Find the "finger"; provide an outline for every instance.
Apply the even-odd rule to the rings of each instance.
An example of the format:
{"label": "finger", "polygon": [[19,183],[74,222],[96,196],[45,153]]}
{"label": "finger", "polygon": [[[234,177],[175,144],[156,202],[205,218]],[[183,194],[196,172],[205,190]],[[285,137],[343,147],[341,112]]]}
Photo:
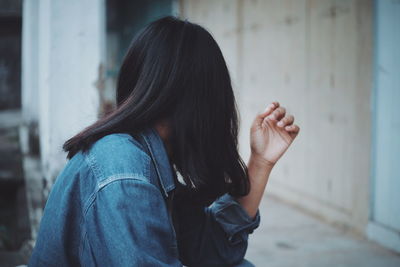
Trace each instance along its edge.
{"label": "finger", "polygon": [[263,117],[270,115],[275,109],[279,107],[279,102],[274,102],[270,103],[267,107],[260,115],[263,115]]}
{"label": "finger", "polygon": [[268,116],[269,118],[274,120],[278,120],[278,121],[285,116],[286,110],[284,107],[279,107],[277,108],[273,111],[271,115]]}
{"label": "finger", "polygon": [[300,129],[298,125],[288,125],[290,126],[286,126],[285,129],[292,137],[294,137],[299,133]]}
{"label": "finger", "polygon": [[280,103],[277,101],[276,101],[272,102],[272,103],[276,108],[280,106]]}
{"label": "finger", "polygon": [[257,115],[257,121],[260,125],[261,124],[264,118],[272,113],[275,109],[279,107],[279,102],[275,102],[277,101],[270,103],[264,111]]}
{"label": "finger", "polygon": [[292,125],[294,121],[294,116],[290,115],[286,115],[285,117],[280,120],[277,124],[278,127],[284,127],[290,125]]}

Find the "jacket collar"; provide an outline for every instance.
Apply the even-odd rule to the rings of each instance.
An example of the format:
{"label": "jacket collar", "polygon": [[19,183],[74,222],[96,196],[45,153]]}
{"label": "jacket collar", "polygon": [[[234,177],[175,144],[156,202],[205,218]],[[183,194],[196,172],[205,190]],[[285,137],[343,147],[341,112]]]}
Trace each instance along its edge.
{"label": "jacket collar", "polygon": [[155,167],[157,174],[159,180],[165,197],[168,197],[168,193],[174,189],[175,189],[175,184],[172,172],[172,167],[169,161],[165,146],[161,138],[158,133],[154,127],[148,127],[139,134],[143,137],[144,142],[147,147],[151,157],[154,162]]}

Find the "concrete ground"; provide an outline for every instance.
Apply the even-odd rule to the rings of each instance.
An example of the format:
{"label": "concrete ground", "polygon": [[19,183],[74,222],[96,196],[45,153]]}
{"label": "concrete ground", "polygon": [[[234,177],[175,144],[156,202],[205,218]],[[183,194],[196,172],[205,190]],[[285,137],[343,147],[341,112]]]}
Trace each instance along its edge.
{"label": "concrete ground", "polygon": [[263,201],[260,212],[261,216],[261,222],[260,226],[249,238],[249,247],[245,258],[258,267],[343,267],[400,267],[400,255],[395,253],[380,246],[373,242],[361,239],[326,224],[280,201],[270,197],[266,197]]}

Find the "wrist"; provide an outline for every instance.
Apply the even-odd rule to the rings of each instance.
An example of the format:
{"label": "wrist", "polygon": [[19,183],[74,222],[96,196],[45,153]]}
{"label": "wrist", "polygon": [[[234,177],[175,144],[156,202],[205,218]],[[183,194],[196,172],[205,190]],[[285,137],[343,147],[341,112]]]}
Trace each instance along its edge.
{"label": "wrist", "polygon": [[251,153],[249,160],[248,167],[252,166],[256,166],[255,167],[267,170],[271,170],[274,167],[275,163],[268,160],[267,160],[261,156],[254,153]]}

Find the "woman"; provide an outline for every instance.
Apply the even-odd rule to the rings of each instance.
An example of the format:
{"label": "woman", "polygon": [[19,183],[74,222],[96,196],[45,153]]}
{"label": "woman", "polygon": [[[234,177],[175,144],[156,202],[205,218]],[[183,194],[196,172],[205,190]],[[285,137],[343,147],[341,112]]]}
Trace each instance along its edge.
{"label": "woman", "polygon": [[293,124],[294,117],[285,114],[285,109],[274,102],[255,118],[251,130],[251,156],[246,167],[237,151],[238,120],[229,72],[217,43],[207,31],[198,25],[172,17],[165,17],[151,23],[134,39],[125,57],[120,70],[117,86],[117,108],[112,112],[70,139],[63,146],[70,160],[57,178],[47,201],[36,244],[29,266],[183,266],[232,266],[242,264],[247,246],[248,236],[260,223],[259,206],[271,169],[293,141],[299,131],[299,127]]}

